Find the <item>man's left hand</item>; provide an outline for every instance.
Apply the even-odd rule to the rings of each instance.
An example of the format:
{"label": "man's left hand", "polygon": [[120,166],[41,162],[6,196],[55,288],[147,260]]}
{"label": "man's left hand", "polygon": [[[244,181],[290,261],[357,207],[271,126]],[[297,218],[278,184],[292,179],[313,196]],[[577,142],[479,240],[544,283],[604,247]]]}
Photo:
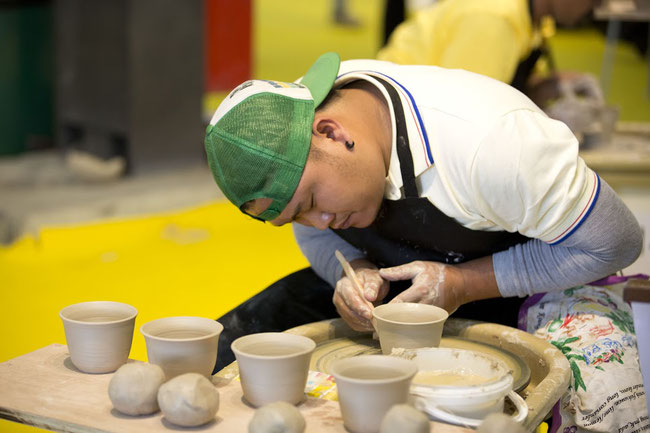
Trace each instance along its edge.
{"label": "man's left hand", "polygon": [[451,314],[463,303],[460,295],[459,284],[459,274],[453,266],[427,261],[416,261],[403,265],[379,270],[381,277],[389,281],[412,280],[412,285],[393,299],[391,302],[409,302],[429,304],[443,308]]}

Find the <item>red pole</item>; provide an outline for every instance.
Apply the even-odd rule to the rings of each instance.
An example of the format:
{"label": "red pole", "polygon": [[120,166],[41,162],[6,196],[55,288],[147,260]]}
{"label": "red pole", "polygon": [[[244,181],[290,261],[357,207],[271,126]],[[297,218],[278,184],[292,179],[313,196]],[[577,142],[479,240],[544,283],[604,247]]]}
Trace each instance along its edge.
{"label": "red pole", "polygon": [[251,49],[252,13],[251,0],[205,0],[205,85],[206,91],[228,91],[251,77]]}

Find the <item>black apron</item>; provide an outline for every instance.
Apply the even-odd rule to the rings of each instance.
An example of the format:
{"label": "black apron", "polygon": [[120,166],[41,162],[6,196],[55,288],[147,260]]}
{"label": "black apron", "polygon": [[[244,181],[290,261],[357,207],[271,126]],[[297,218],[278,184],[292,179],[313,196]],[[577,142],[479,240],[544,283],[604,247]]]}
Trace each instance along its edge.
{"label": "black apron", "polygon": [[396,142],[405,198],[398,200],[384,200],[378,215],[372,225],[364,229],[353,228],[333,231],[349,243],[364,252],[370,261],[381,267],[395,266],[418,260],[422,260],[456,264],[504,250],[516,244],[529,240],[519,233],[478,231],[466,228],[439,210],[426,198],[419,197],[405,119],[401,102],[395,88],[382,79],[373,77],[384,86],[390,95],[396,122]]}
{"label": "black apron", "polygon": [[[438,209],[426,198],[419,197],[413,169],[414,165],[409,145],[406,124],[401,101],[394,87],[381,78],[373,77],[385,87],[391,99],[396,122],[396,142],[405,198],[398,200],[384,200],[378,216],[371,226],[362,229],[354,228],[333,231],[339,236],[363,252],[370,261],[381,267],[391,267],[419,260],[456,264],[505,250],[514,245],[528,241],[528,238],[518,233],[481,231],[468,229],[446,215]],[[519,309],[525,298],[498,298],[473,302],[463,305],[454,313],[454,317],[461,317],[498,323],[516,327]],[[387,301],[411,285],[411,281],[391,282],[391,289]]]}

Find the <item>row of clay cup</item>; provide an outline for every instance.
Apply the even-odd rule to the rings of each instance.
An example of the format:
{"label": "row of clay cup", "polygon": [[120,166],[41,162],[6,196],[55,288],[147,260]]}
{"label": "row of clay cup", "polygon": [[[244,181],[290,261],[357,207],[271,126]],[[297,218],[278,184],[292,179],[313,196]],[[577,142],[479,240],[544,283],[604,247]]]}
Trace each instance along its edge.
{"label": "row of clay cup", "polygon": [[[317,344],[308,337],[287,333],[259,333],[241,337],[233,342],[232,349],[236,356],[244,398],[253,406],[260,407],[280,400],[298,406],[305,398],[304,392],[308,376],[311,356]],[[337,360],[332,365],[332,374],[335,379],[340,407],[345,427],[350,431],[356,433],[365,433],[378,432],[384,415],[395,405],[407,403],[411,381],[417,372],[417,365],[411,360],[383,355],[365,355]]]}
{"label": "row of clay cup", "polygon": [[[131,347],[137,310],[132,305],[108,301],[92,301],[67,306],[60,311],[72,363],[80,370],[87,373],[104,373],[113,372],[127,361]],[[199,317],[167,317],[147,322],[139,328],[145,339],[149,363],[161,365],[168,379],[187,372],[196,372],[208,377],[216,364],[219,334],[223,331],[223,326],[215,320]],[[430,305],[406,303],[380,305],[373,311],[383,353],[388,355],[394,347],[413,348],[438,346],[447,314],[444,310]],[[250,337],[233,342],[233,350],[239,362],[253,362],[261,356],[256,352],[265,353],[262,357],[273,358],[272,353],[279,350],[274,342],[266,341],[264,337]],[[305,352],[307,347],[300,347]]]}
{"label": "row of clay cup", "polygon": [[[311,357],[316,345],[310,338],[287,333],[259,333],[237,338],[231,346],[237,360],[244,399],[256,408],[279,400],[298,406],[305,398],[304,391],[308,376]],[[415,363],[405,359],[381,355],[369,355],[339,360],[332,365],[332,373],[336,381],[341,411],[346,428],[353,432],[377,432],[384,414],[394,405],[407,402],[410,383],[417,370]],[[108,373],[116,370],[127,361],[131,346],[137,309],[127,304],[107,301],[95,301],[71,305],[61,310],[60,315],[63,322],[72,364],[85,373]],[[168,380],[184,373],[193,372],[209,377],[217,359],[218,338],[224,327],[214,320],[200,317],[166,317],[146,323],[139,328],[145,338],[149,363],[159,365]],[[392,329],[383,334],[406,341],[405,331],[394,328],[402,322],[412,321],[417,331],[413,336],[423,334],[431,339],[431,331],[420,330],[436,322],[436,342],[425,343],[414,341],[410,343],[420,346],[438,346],[446,313],[438,314],[419,304],[395,304],[388,308],[383,320]],[[390,353],[386,338],[379,332],[383,353]]]}
{"label": "row of clay cup", "polygon": [[[62,320],[71,361],[78,370],[87,373],[111,373],[127,362],[131,347],[137,310],[131,305],[109,301],[92,301],[70,305],[62,309],[59,314]],[[188,317],[167,317],[151,321],[142,325],[140,330],[146,342],[148,362],[161,366],[168,380],[183,373],[194,372],[209,377],[216,362],[219,336],[223,329],[222,325],[216,321],[208,318],[186,316]]]}

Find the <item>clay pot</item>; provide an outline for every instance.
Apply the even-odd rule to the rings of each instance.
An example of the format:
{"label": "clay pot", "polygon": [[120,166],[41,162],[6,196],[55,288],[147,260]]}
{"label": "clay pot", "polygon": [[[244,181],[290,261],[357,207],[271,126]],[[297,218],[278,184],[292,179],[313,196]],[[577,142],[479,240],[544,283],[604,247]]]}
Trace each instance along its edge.
{"label": "clay pot", "polygon": [[307,380],[311,356],[316,346],[315,342],[309,338],[293,334],[268,332],[253,334],[241,337],[235,340],[231,346],[237,360],[244,398],[253,406],[258,407],[277,401],[284,401],[295,405],[304,400],[304,390]]}
{"label": "clay pot", "polygon": [[135,319],[138,311],[132,306],[123,303],[107,301],[93,301],[70,305],[62,309],[59,314],[62,320],[72,363],[80,370],[87,373],[108,373],[116,370],[127,361],[131,348]]}
{"label": "clay pot", "polygon": [[414,303],[390,303],[376,307],[373,312],[376,323],[376,328],[383,354],[390,354],[393,348],[405,348],[438,347],[441,339],[444,323],[448,317],[447,310],[431,305]]}
{"label": "clay pot", "polygon": [[150,363],[159,365],[165,373],[167,380],[179,375],[192,372],[201,374],[206,377],[210,377],[216,362],[219,336],[224,327],[218,322],[212,319],[200,317],[163,317],[146,323],[139,329],[146,340],[147,356]]}
{"label": "clay pot", "polygon": [[380,355],[363,355],[354,357],[341,359],[333,363],[331,370],[336,382],[340,407],[345,427],[353,433],[375,433],[379,431],[383,417],[393,405],[407,403],[410,383],[417,371],[417,367],[415,363],[409,360],[395,357]]}

